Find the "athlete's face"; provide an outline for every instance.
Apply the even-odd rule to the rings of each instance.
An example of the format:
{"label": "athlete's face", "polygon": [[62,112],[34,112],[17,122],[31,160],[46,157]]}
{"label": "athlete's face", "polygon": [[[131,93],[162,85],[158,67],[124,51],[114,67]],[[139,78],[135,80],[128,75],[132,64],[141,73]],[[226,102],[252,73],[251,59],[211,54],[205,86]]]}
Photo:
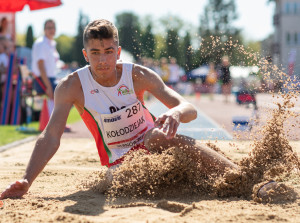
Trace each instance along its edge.
{"label": "athlete's face", "polygon": [[113,39],[101,39],[103,40],[96,39],[93,39],[89,40],[86,46],[83,50],[83,54],[86,60],[90,65],[93,72],[97,74],[115,74],[116,64],[118,59],[120,58],[121,49],[122,48],[117,46]]}

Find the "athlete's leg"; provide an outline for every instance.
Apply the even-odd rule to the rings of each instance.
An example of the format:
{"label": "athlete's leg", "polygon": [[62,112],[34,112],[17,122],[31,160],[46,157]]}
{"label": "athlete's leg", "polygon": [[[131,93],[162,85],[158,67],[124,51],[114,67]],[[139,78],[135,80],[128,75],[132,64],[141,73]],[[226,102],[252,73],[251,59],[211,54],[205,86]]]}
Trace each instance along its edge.
{"label": "athlete's leg", "polygon": [[[150,152],[162,152],[163,150],[172,146],[176,146],[191,154],[195,161],[196,162],[201,162],[202,165],[200,165],[204,174],[212,174],[217,173],[221,174],[224,173],[226,168],[229,168],[239,170],[239,166],[235,164],[221,154],[203,144],[199,143],[201,142],[187,136],[177,134],[173,139],[167,140],[163,132],[157,128],[154,128],[145,134],[144,144]],[[255,190],[256,196],[263,199],[269,196],[266,196],[267,192],[276,189],[278,184],[272,181],[271,182],[265,183],[257,189]]]}
{"label": "athlete's leg", "polygon": [[177,134],[173,139],[166,139],[165,135],[162,131],[157,128],[153,128],[146,133],[144,142],[146,147],[151,152],[160,152],[165,149],[174,146],[181,148],[192,155],[193,159],[197,162],[201,162],[203,169],[203,173],[207,174],[216,173],[223,173],[225,170],[225,168],[229,168],[238,169],[239,167],[231,161],[219,153],[201,143],[199,141],[184,135]]}

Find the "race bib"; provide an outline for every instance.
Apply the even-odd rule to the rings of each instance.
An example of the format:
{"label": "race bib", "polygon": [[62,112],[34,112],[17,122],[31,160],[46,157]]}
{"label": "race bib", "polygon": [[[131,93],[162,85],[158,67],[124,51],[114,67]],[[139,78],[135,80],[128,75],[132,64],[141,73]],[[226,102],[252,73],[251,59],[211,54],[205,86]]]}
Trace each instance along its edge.
{"label": "race bib", "polygon": [[100,114],[100,119],[102,123],[104,140],[109,149],[120,148],[125,148],[132,147],[142,142],[142,141],[147,130],[147,125],[142,104],[139,101],[122,109],[112,114]]}

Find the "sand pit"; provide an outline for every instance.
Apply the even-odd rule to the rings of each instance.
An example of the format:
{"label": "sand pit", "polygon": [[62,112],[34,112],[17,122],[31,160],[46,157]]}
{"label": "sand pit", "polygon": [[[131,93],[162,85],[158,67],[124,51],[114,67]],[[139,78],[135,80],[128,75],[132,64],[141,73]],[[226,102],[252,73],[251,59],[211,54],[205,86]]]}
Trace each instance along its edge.
{"label": "sand pit", "polygon": [[[300,183],[299,174],[295,173],[283,179],[286,185],[292,186],[298,195],[294,200],[270,204],[257,203],[250,198],[231,196],[222,198],[203,193],[196,194],[185,193],[181,190],[173,190],[173,194],[167,194],[162,197],[147,198],[119,197],[113,203],[104,195],[91,189],[80,189],[82,182],[87,181],[91,182],[95,177],[95,173],[105,169],[99,164],[97,152],[91,139],[63,139],[59,150],[33,184],[28,194],[22,199],[5,199],[4,206],[0,211],[0,222],[7,222],[164,222],[226,222],[230,221],[241,222],[263,222],[267,221],[280,222],[297,222],[300,218],[300,197]],[[0,154],[2,164],[0,170],[1,174],[0,187],[2,191],[9,182],[21,178],[31,154],[34,142],[31,142],[6,151]],[[250,145],[254,142],[248,141],[243,142],[221,141],[216,143],[217,147],[222,148],[225,154],[237,162],[243,159],[250,151]],[[300,155],[300,141],[290,143],[291,148]]]}
{"label": "sand pit", "polygon": [[[93,139],[63,138],[60,149],[35,181],[27,194],[21,199],[6,199],[0,207],[0,222],[131,222],[300,222],[300,176],[299,169],[300,141],[288,141],[292,139],[300,139],[290,131],[287,136],[284,130],[294,128],[299,136],[299,113],[295,114],[291,110],[298,102],[292,102],[293,95],[285,94],[278,105],[274,104],[275,109],[264,113],[273,116],[264,127],[258,125],[257,141],[235,141],[201,142],[210,143],[211,147],[220,148],[224,154],[240,166],[238,171],[228,171],[222,176],[208,176],[199,171],[200,164],[195,163],[177,147],[170,148],[162,154],[155,154],[147,155],[139,153],[130,158],[133,162],[125,161],[123,165],[113,173],[114,179],[104,194],[103,192],[109,184],[105,180],[107,167],[101,167]],[[0,153],[1,166],[0,171],[1,176],[0,185],[1,192],[10,183],[22,177],[34,146],[34,142],[30,142]],[[272,80],[271,73],[281,77],[285,75],[275,67],[271,67],[267,61],[257,61],[261,70]],[[276,180],[276,189],[266,192],[267,196],[262,199],[256,196],[258,188],[271,180]],[[227,47],[239,47],[240,51],[251,57],[254,61],[258,60],[255,54],[247,54],[244,48],[229,40]],[[284,123],[288,117],[293,117],[292,122],[286,127]],[[214,43],[220,44],[219,39],[213,40]]]}
{"label": "sand pit", "polygon": [[[63,138],[58,152],[35,181],[27,195],[22,199],[4,199],[4,205],[0,210],[0,222],[7,222],[230,222],[264,222],[268,221],[277,222],[297,222],[300,218],[300,178],[299,169],[300,141],[290,141],[286,138],[283,124],[287,118],[291,116],[288,112],[289,102],[274,110],[274,114],[265,127],[261,128],[261,134],[256,141],[221,141],[201,142],[217,150],[219,147],[224,154],[241,167],[239,171],[229,171],[220,176],[211,176],[203,175],[199,169],[199,165],[195,163],[177,147],[170,148],[161,154],[144,154],[140,151],[132,155],[130,162],[125,160],[124,164],[113,173],[114,179],[104,194],[103,190],[108,185],[105,179],[107,167],[101,167],[93,139]],[[2,164],[0,170],[1,176],[0,187],[1,191],[11,182],[22,177],[34,145],[34,141],[0,153]],[[277,184],[275,190],[268,191],[269,196],[261,199],[256,196],[259,187],[270,180],[276,180]]]}

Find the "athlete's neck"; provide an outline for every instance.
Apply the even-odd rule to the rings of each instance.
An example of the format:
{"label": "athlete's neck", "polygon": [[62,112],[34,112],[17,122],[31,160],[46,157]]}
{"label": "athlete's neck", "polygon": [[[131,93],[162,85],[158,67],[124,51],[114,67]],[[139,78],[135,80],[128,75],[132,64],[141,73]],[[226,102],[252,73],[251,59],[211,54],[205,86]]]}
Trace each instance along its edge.
{"label": "athlete's neck", "polygon": [[102,75],[92,71],[91,67],[89,67],[89,69],[91,73],[93,78],[96,82],[102,86],[106,87],[110,87],[115,86],[118,82],[118,74],[117,69],[111,74],[104,74]]}

